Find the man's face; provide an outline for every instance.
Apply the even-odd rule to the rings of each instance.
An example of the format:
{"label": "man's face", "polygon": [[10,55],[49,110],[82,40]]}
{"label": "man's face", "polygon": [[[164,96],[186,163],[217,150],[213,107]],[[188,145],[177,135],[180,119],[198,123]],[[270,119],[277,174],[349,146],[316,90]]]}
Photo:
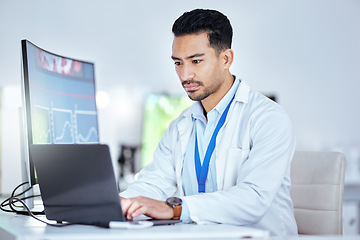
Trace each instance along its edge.
{"label": "man's face", "polygon": [[222,66],[222,62],[220,59],[220,55],[216,53],[214,49],[209,44],[207,33],[200,33],[198,34],[190,34],[174,38],[172,49],[172,58],[175,64],[175,68],[181,82],[190,99],[197,101],[201,101],[217,91],[224,81]]}

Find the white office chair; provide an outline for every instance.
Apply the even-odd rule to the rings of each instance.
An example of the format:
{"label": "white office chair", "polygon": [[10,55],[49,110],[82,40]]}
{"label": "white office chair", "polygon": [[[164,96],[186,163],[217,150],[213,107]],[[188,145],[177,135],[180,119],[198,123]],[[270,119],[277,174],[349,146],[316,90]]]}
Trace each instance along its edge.
{"label": "white office chair", "polygon": [[344,184],[345,166],[345,158],[344,154],[337,152],[295,152],[293,160],[291,164],[291,179],[292,183],[291,192],[291,196],[294,206],[295,212],[294,212],[299,234],[318,234],[335,235],[342,234],[342,211]]}

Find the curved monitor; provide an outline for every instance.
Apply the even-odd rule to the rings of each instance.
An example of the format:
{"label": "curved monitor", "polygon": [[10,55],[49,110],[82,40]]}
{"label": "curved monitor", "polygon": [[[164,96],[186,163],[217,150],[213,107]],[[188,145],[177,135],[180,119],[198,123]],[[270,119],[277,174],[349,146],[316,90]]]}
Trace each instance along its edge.
{"label": "curved monitor", "polygon": [[29,153],[29,146],[32,144],[80,144],[99,143],[97,113],[95,97],[95,89],[94,64],[89,62],[77,60],[52,53],[38,47],[27,40],[22,40],[22,67],[23,79],[22,83],[23,107],[22,115],[24,120],[23,129],[24,136],[23,149],[23,159],[26,163],[26,167],[28,179],[31,185],[36,184],[36,174]]}

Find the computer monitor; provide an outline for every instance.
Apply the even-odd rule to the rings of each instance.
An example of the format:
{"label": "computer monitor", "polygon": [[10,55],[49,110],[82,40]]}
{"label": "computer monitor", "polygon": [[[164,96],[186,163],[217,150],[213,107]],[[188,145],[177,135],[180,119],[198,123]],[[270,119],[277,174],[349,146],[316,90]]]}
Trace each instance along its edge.
{"label": "computer monitor", "polygon": [[29,152],[29,146],[32,144],[80,144],[99,143],[98,125],[95,92],[94,64],[92,63],[71,58],[52,53],[36,46],[28,40],[22,40],[22,87],[23,105],[21,113],[23,121],[22,130],[23,137],[22,148],[23,175],[32,186],[37,183],[35,170]]}

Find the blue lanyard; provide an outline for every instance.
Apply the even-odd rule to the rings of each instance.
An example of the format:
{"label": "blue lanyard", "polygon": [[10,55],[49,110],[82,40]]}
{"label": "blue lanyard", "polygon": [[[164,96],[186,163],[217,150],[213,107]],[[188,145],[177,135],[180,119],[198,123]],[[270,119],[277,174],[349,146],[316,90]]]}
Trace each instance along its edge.
{"label": "blue lanyard", "polygon": [[225,121],[231,104],[234,98],[235,97],[233,97],[227,106],[220,118],[217,124],[210,141],[206,151],[202,167],[201,165],[198,147],[197,134],[195,130],[195,151],[194,155],[195,161],[195,166],[198,184],[198,192],[200,193],[204,193],[205,191],[205,182],[207,178],[209,167],[209,165],[210,159],[213,153],[216,143],[216,139],[219,131],[223,125]]}

